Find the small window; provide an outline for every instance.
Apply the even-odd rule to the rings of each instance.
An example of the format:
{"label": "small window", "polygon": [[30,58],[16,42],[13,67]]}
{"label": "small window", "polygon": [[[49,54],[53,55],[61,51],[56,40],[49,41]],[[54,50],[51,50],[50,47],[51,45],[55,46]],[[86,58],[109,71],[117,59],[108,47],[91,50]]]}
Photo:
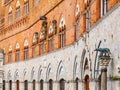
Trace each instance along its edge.
{"label": "small window", "polygon": [[8,56],[8,62],[10,62],[11,64],[12,60],[12,53],[9,53]]}
{"label": "small window", "polygon": [[24,60],[28,59],[29,57],[29,52],[28,48],[26,49],[24,49]]}
{"label": "small window", "polygon": [[90,11],[88,9],[86,12],[86,31],[89,31],[90,29]]}
{"label": "small window", "polygon": [[50,38],[49,41],[49,51],[53,51],[53,38]]}
{"label": "small window", "polygon": [[16,10],[16,18],[19,18],[20,16],[20,8],[19,6]]}
{"label": "small window", "polygon": [[107,4],[108,0],[101,0],[101,16],[105,15],[107,11],[108,3]]}
{"label": "small window", "polygon": [[44,43],[41,43],[40,46],[40,54],[43,54],[44,52]]}
{"label": "small window", "polygon": [[24,82],[24,90],[28,90],[28,81],[26,79]]}
{"label": "small window", "polygon": [[9,13],[8,18],[9,16],[9,23],[12,23],[13,21],[13,17],[12,13],[13,12]]}
{"label": "small window", "polygon": [[34,0],[34,7],[38,6],[37,5],[37,0]]}
{"label": "small window", "polygon": [[65,41],[66,35],[65,37],[65,32],[64,31],[60,33],[60,48],[61,48],[65,46]]}
{"label": "small window", "polygon": [[15,53],[16,61],[20,61],[20,51],[18,51]]}
{"label": "small window", "polygon": [[29,2],[26,2],[24,5],[24,14],[27,14],[29,11]]}
{"label": "small window", "polygon": [[34,46],[33,49],[33,57],[36,57],[37,52],[36,51],[36,46]]}

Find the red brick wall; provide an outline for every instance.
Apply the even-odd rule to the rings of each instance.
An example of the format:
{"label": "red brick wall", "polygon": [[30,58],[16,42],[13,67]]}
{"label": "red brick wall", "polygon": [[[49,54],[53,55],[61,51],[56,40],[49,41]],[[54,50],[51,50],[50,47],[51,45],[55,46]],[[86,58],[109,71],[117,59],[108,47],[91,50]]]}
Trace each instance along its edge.
{"label": "red brick wall", "polygon": [[[1,48],[5,48],[5,54],[7,55],[9,52],[9,45],[12,45],[13,59],[13,63],[15,60],[15,49],[17,41],[20,45],[20,49],[21,51],[20,55],[21,60],[24,60],[24,54],[22,50],[24,50],[24,43],[25,39],[27,39],[29,43],[29,58],[32,58],[32,48],[33,42],[32,44],[33,34],[36,32],[38,32],[38,37],[40,42],[40,37],[41,27],[42,21],[39,20],[40,16],[46,14],[48,25],[48,29],[49,31],[49,27],[53,19],[55,19],[57,22],[57,34],[53,36],[54,51],[60,48],[59,33],[59,29],[60,19],[63,17],[65,19],[66,31],[66,46],[70,45],[71,44],[75,41],[75,21],[76,17],[75,16],[75,12],[76,4],[79,4],[80,11],[79,14],[79,22],[78,24],[80,29],[79,30],[79,35],[81,36],[86,30],[86,16],[85,12],[86,8],[86,3],[85,5],[84,0],[80,0],[76,2],[76,0],[63,0],[65,1],[59,0],[45,0],[41,1],[37,7],[33,7],[33,2],[34,1],[30,0],[29,5],[29,14],[25,15],[27,16],[23,16],[24,14],[24,7],[23,9],[24,4],[23,0],[20,0],[21,8],[21,19],[20,17],[17,21],[15,18],[15,6],[16,0],[14,0],[14,1],[5,6],[5,28],[1,33],[0,31],[0,46]],[[100,17],[100,0],[96,0],[89,6],[88,7],[90,8],[91,18],[91,26],[95,23],[97,22]],[[13,21],[14,21],[10,26],[8,23],[8,10],[9,6],[12,6],[13,8]],[[108,0],[108,9],[110,10],[118,1],[119,0]],[[45,53],[47,53],[49,51],[48,36],[47,38],[46,45],[46,49]],[[41,55],[40,54],[39,49],[39,45],[36,46],[37,56]],[[61,3],[54,8],[53,8],[56,4],[57,3],[59,2],[62,1]],[[8,63],[8,56],[6,56],[6,63]],[[38,22],[34,22],[38,20]],[[52,10],[49,12],[47,11]],[[34,23],[36,24],[33,24]]]}

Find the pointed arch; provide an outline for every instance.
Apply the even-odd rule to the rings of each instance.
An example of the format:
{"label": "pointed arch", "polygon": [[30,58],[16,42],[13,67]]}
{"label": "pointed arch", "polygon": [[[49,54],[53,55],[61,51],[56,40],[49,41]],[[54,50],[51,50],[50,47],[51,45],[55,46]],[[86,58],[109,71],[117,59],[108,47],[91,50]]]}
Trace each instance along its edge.
{"label": "pointed arch", "polygon": [[42,68],[42,66],[40,65],[38,72],[38,80],[40,80],[42,76],[42,71],[43,73]]}
{"label": "pointed arch", "polygon": [[23,74],[23,79],[26,80],[27,80],[26,77],[27,73],[27,69],[25,68],[24,67]]}
{"label": "pointed arch", "polygon": [[12,51],[12,45],[9,45],[9,52]]}
{"label": "pointed arch", "polygon": [[8,80],[12,80],[12,75],[11,70],[9,70],[7,76]]}
{"label": "pointed arch", "polygon": [[87,69],[89,69],[88,59],[86,57],[84,65],[84,71]]}
{"label": "pointed arch", "polygon": [[84,66],[83,62],[84,64],[84,59],[86,54],[86,50],[84,49],[83,49],[81,57],[80,67],[81,69],[81,80],[83,76],[83,64]]}
{"label": "pointed arch", "polygon": [[24,2],[30,1],[28,0],[24,0]]}
{"label": "pointed arch", "polygon": [[52,33],[53,33],[53,27],[54,26],[50,25],[49,30],[49,34]]}
{"label": "pointed arch", "polygon": [[17,0],[16,4],[16,8],[20,7],[20,2],[21,1]]}
{"label": "pointed arch", "polygon": [[79,4],[76,4],[75,12],[75,16],[77,16],[79,14],[80,10]]}
{"label": "pointed arch", "polygon": [[53,78],[51,78],[52,72],[52,68],[51,64],[49,64],[46,72],[46,79],[48,82],[48,80]]}
{"label": "pointed arch", "polygon": [[16,50],[21,48],[20,47],[20,46],[18,42],[16,44]]}
{"label": "pointed arch", "polygon": [[77,77],[79,76],[77,75],[79,71],[78,69],[77,56],[75,56],[75,58],[73,68],[73,78],[75,81],[76,76]]}
{"label": "pointed arch", "polygon": [[9,13],[12,12],[12,7],[10,5],[8,11]]}
{"label": "pointed arch", "polygon": [[56,80],[60,80],[62,77],[64,80],[65,76],[65,69],[62,61],[60,61],[60,62],[57,69]]}
{"label": "pointed arch", "polygon": [[29,45],[29,43],[27,39],[25,39],[24,43],[24,47],[28,47]]}
{"label": "pointed arch", "polygon": [[14,74],[14,78],[15,82],[17,80],[19,80],[19,72],[17,68]]}
{"label": "pointed arch", "polygon": [[35,72],[35,68],[33,67],[32,66],[31,75],[31,79],[34,79]]}
{"label": "pointed arch", "polygon": [[60,28],[65,26],[66,22],[64,18],[65,17],[61,17],[59,25]]}

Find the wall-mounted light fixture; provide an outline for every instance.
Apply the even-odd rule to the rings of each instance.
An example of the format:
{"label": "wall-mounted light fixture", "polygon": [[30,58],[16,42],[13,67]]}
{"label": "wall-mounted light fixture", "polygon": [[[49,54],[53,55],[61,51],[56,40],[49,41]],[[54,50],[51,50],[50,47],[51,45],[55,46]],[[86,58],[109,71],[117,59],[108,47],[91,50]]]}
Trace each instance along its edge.
{"label": "wall-mounted light fixture", "polygon": [[40,20],[47,20],[47,17],[43,15],[44,16],[40,16]]}
{"label": "wall-mounted light fixture", "polygon": [[95,51],[99,51],[100,53],[98,58],[99,60],[100,66],[102,67],[101,72],[101,90],[107,90],[107,67],[109,63],[111,58],[110,55],[111,54],[109,48],[99,48],[95,49]]}

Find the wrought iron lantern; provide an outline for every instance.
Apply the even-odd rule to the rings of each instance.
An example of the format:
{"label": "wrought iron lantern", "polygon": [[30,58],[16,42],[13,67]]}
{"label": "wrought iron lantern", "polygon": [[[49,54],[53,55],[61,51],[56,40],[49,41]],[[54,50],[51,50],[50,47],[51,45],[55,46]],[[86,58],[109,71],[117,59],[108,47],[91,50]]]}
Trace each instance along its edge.
{"label": "wrought iron lantern", "polygon": [[98,48],[96,49],[95,50],[95,51],[99,51],[100,53],[99,57],[98,57],[100,65],[101,66],[106,66],[107,67],[109,63],[111,58],[110,55],[111,54],[109,49],[107,48]]}

